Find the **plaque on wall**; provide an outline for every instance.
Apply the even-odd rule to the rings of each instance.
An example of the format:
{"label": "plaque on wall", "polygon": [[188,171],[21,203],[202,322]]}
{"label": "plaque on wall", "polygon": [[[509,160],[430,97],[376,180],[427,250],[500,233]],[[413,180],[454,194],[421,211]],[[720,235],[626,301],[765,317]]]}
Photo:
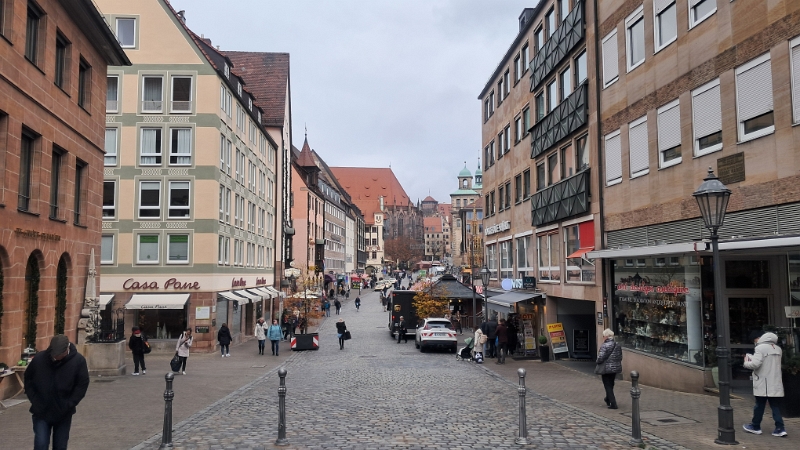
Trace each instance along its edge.
{"label": "plaque on wall", "polygon": [[717,161],[717,174],[720,181],[725,185],[745,181],[745,168],[744,153],[740,152],[726,157],[719,158]]}
{"label": "plaque on wall", "polygon": [[207,326],[196,326],[195,329],[195,333],[199,334],[202,333],[208,333],[209,331],[209,327]]}

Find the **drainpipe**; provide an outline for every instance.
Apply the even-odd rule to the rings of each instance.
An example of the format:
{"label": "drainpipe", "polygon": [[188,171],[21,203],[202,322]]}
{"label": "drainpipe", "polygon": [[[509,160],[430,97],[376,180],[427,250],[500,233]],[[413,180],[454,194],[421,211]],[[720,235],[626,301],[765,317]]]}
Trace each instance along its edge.
{"label": "drainpipe", "polygon": [[[601,124],[601,110],[600,106],[602,85],[599,60],[600,58],[600,46],[598,14],[598,0],[593,0],[594,43],[595,51],[595,86],[597,131],[597,165],[598,193],[600,233],[600,249],[606,249],[604,203],[603,160],[602,154],[603,144]],[[607,261],[602,259],[601,270],[601,274],[603,298],[611,299],[611,295],[606,295],[606,287],[614,284],[607,281]],[[607,323],[610,319],[604,319]],[[607,312],[604,308],[603,312]]]}

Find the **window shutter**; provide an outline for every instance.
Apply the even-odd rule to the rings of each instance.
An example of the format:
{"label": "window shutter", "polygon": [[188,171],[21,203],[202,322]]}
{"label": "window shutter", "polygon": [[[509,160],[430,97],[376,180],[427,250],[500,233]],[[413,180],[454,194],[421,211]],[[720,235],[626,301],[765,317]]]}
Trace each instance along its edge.
{"label": "window shutter", "polygon": [[741,72],[737,71],[736,82],[739,117],[739,121],[742,122],[769,112],[773,110],[773,96],[770,59],[767,60],[755,66]]}
{"label": "window shutter", "polygon": [[631,175],[647,170],[649,166],[647,123],[646,119],[644,121],[629,128],[629,145],[630,169]]}
{"label": "window shutter", "polygon": [[690,3],[690,7],[694,7],[695,6],[699,3],[703,1],[704,0],[690,0],[689,3]]}
{"label": "window shutter", "polygon": [[671,107],[658,113],[658,147],[660,151],[666,150],[677,146],[681,144],[680,115],[680,107],[679,103]]}
{"label": "window shutter", "polygon": [[721,121],[720,87],[719,84],[693,97],[693,111],[694,133],[694,140],[698,139],[720,131],[722,127]]}
{"label": "window shutter", "polygon": [[796,45],[792,48],[791,55],[792,92],[793,108],[793,117],[795,123],[800,122],[800,41],[798,41]]}
{"label": "window shutter", "polygon": [[616,32],[612,36],[608,37],[602,44],[603,54],[603,72],[604,76],[603,80],[605,85],[609,84],[614,79],[618,77],[618,67],[619,69],[618,58],[617,37]]}
{"label": "window shutter", "polygon": [[608,183],[622,177],[621,149],[620,144],[620,136],[618,132],[612,137],[606,137],[605,142],[606,181]]}
{"label": "window shutter", "polygon": [[655,14],[659,14],[668,7],[674,3],[675,3],[675,0],[654,0],[654,4]]}

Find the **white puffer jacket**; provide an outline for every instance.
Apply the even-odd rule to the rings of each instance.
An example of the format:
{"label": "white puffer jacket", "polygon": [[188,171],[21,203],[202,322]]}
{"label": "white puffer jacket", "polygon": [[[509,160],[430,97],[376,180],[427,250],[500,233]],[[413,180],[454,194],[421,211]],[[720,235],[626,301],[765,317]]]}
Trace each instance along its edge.
{"label": "white puffer jacket", "polygon": [[759,338],[758,343],[753,354],[747,354],[744,363],[744,367],[753,371],[753,384],[754,396],[763,397],[784,397],[784,389],[782,383],[781,364],[782,350],[777,344],[778,337],[773,333],[768,332]]}

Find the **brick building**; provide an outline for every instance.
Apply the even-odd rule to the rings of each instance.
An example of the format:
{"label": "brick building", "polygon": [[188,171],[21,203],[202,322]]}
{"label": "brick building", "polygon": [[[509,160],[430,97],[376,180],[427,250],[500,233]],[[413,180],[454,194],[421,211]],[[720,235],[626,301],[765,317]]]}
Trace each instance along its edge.
{"label": "brick building", "polygon": [[[101,222],[106,78],[107,65],[130,65],[124,52],[91,0],[62,1],[48,0],[33,2],[7,0],[0,3],[0,35],[0,76],[0,202],[0,361],[13,367],[25,347],[45,350],[53,334],[64,333],[75,343],[92,249],[99,263]],[[0,397],[15,387],[5,382],[0,388]]]}

